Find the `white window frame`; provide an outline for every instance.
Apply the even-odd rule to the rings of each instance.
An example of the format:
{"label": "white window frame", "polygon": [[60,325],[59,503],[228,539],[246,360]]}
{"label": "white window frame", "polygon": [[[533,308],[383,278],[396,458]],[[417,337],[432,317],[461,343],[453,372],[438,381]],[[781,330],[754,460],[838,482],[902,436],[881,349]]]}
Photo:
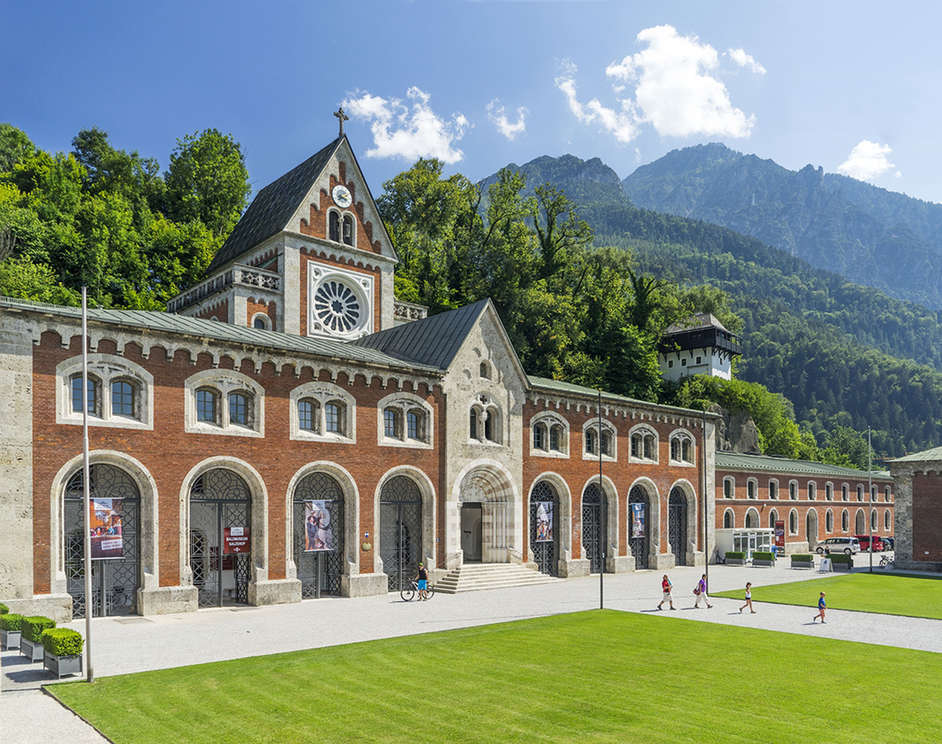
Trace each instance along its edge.
{"label": "white window frame", "polygon": [[[799,517],[798,516],[798,510],[795,508],[791,508],[788,513],[787,522],[788,535],[798,535],[801,526]],[[792,521],[794,517],[795,527],[793,531],[792,527]]]}
{"label": "white window frame", "polygon": [[[799,486],[797,479],[790,479],[788,483],[788,501],[797,501],[800,499]],[[794,497],[792,494],[794,491]]]}
{"label": "white window frame", "polygon": [[[570,455],[570,430],[569,423],[559,414],[549,411],[544,411],[534,415],[530,422],[530,454],[534,456],[561,459],[568,459]],[[535,447],[535,428],[538,423],[546,426],[546,446],[543,450]],[[551,450],[551,431],[553,425],[560,425],[563,429],[560,442],[561,450]]]}
{"label": "white window frame", "polygon": [[[184,387],[184,429],[186,433],[192,433],[263,438],[264,434],[264,420],[265,400],[264,387],[243,373],[233,370],[215,368],[195,373],[186,379]],[[218,424],[198,420],[197,416],[196,393],[199,388],[211,388],[219,394]],[[249,396],[252,409],[249,416],[252,426],[248,427],[230,423],[229,416],[229,393],[246,392]]]}
{"label": "white window frame", "polygon": [[[272,322],[270,316],[264,312],[255,312],[250,321],[250,328],[257,330],[272,330]],[[257,329],[254,322],[258,319],[262,319],[265,325],[264,329]]]}
{"label": "white window frame", "polygon": [[833,510],[830,508],[828,508],[825,513],[825,530],[826,534],[833,534],[834,530],[834,519]]}
{"label": "white window frame", "polygon": [[[146,430],[153,430],[154,392],[153,375],[136,363],[114,354],[92,353],[88,355],[88,374],[100,380],[101,416],[96,416],[89,412],[88,421],[90,426]],[[82,356],[78,355],[60,362],[56,368],[56,424],[82,425],[82,413],[72,410],[71,377],[82,372]],[[112,415],[111,382],[126,378],[137,384],[138,417]],[[87,391],[85,391],[83,400],[87,402]]]}
{"label": "white window frame", "polygon": [[[371,275],[347,270],[310,261],[307,265],[308,281],[307,315],[308,321],[308,335],[316,335],[339,339],[352,340],[373,332],[374,298],[374,280]],[[350,331],[343,333],[330,331],[323,328],[315,313],[314,299],[318,287],[323,283],[332,279],[339,281],[353,290],[363,308],[362,322]]]}
{"label": "white window frame", "polygon": [[[746,484],[746,496],[747,500],[758,500],[758,479],[754,477],[748,477]],[[750,485],[752,488],[753,495],[749,496]]]}
{"label": "white window frame", "polygon": [[[768,496],[769,500],[779,500],[780,494],[780,487],[778,479],[774,478],[770,478],[768,482]],[[774,497],[773,494],[773,483],[774,485]]]}
{"label": "white window frame", "polygon": [[[432,449],[434,440],[434,424],[432,408],[427,402],[415,394],[404,392],[397,392],[386,396],[377,403],[377,442],[379,446],[401,447],[417,449]],[[408,438],[408,421],[407,416],[410,411],[416,408],[420,409],[426,417],[426,437],[425,441]],[[385,426],[385,411],[390,408],[394,408],[399,411],[401,419],[402,438],[386,437]]]}
{"label": "white window frame", "polygon": [[[356,403],[354,397],[340,386],[325,381],[311,381],[294,387],[289,394],[290,409],[289,424],[291,440],[326,442],[345,444],[356,444]],[[342,434],[326,431],[326,404],[339,399],[346,407],[346,432]],[[319,423],[317,432],[301,429],[298,411],[298,403],[305,398],[314,399],[318,404]]]}
{"label": "white window frame", "polygon": [[850,498],[849,484],[845,482],[841,484],[841,502],[849,502]]}
{"label": "white window frame", "polygon": [[[687,430],[682,428],[672,431],[669,437],[669,448],[668,450],[670,466],[683,467],[696,467],[697,455],[697,451],[696,438]],[[682,457],[682,442],[685,438],[690,442],[691,460],[678,459],[674,459],[672,455],[673,443],[675,439],[681,440],[680,448]]]}
{"label": "white window frame", "polygon": [[825,502],[834,502],[834,483],[828,480],[825,484]]}
{"label": "white window frame", "polygon": [[[723,529],[735,529],[735,511],[731,507],[727,507],[724,511],[723,518]],[[726,527],[726,515],[731,515],[730,523],[731,522],[730,527]]]}
{"label": "white window frame", "polygon": [[[602,454],[600,459],[604,462],[613,462],[617,461],[617,429],[613,423],[604,418],[601,421],[601,431],[599,428],[600,424],[599,417],[595,416],[584,422],[582,430],[583,436],[583,440],[582,456],[583,460],[589,460],[598,461],[600,457],[601,445],[601,436],[602,432],[608,432],[611,436],[612,445],[610,455]],[[586,446],[586,438],[588,430],[594,430],[596,433],[599,452],[593,453],[588,452]]]}
{"label": "white window frame", "polygon": [[[652,427],[646,424],[642,423],[634,426],[629,430],[628,437],[628,454],[630,463],[638,463],[659,464],[659,446],[660,444],[658,432]],[[654,437],[653,458],[646,458],[642,456],[635,456],[632,452],[631,442],[634,435],[641,432],[652,434]]]}
{"label": "white window frame", "polygon": [[[723,481],[723,498],[732,500],[736,498],[736,482],[734,476],[724,476]],[[730,494],[727,498],[726,493],[726,483],[730,483]]]}
{"label": "white window frame", "polygon": [[808,480],[806,484],[806,499],[810,502],[817,501],[817,482],[812,480]]}

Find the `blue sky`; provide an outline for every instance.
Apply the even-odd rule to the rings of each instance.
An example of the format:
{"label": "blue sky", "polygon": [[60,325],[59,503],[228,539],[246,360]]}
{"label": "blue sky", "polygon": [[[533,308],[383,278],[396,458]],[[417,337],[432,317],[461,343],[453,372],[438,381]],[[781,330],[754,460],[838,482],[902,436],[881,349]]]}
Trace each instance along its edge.
{"label": "blue sky", "polygon": [[939,138],[940,11],[937,6],[856,2],[539,2],[306,2],[16,3],[0,0],[5,42],[0,49],[0,119],[20,127],[42,148],[62,152],[79,129],[96,125],[108,131],[114,145],[156,158],[165,168],[177,137],[209,126],[231,133],[242,145],[256,190],[313,153],[337,134],[333,112],[341,101],[354,116],[346,128],[374,192],[421,153],[450,160],[448,168],[478,180],[511,161],[521,163],[543,154],[601,158],[621,176],[675,148],[714,140],[795,169],[809,163],[862,177],[887,188],[942,203]]}

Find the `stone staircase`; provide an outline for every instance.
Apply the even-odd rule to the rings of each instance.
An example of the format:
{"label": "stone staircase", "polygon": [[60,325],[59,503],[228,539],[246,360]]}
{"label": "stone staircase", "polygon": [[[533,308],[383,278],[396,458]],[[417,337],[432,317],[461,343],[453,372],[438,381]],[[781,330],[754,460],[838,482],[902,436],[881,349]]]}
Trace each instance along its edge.
{"label": "stone staircase", "polygon": [[470,563],[453,570],[434,584],[435,591],[448,594],[499,588],[538,585],[562,581],[520,564],[506,563],[477,564]]}

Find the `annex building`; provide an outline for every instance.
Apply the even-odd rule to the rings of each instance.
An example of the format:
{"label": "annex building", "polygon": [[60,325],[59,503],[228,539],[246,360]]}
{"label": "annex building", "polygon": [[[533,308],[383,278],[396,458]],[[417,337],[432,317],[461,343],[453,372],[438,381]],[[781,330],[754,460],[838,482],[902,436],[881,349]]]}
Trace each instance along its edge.
{"label": "annex building", "polygon": [[[339,138],[259,192],[210,266],[205,280],[169,302],[168,312],[89,310],[89,380],[82,390],[81,310],[0,298],[0,598],[14,610],[64,618],[85,614],[161,614],[236,603],[263,605],[331,595],[356,596],[386,593],[425,562],[436,580],[468,563],[517,564],[557,577],[701,564],[726,513],[716,509],[726,476],[735,472],[737,497],[749,478],[729,466],[716,483],[715,415],[603,393],[563,382],[533,377],[523,369],[492,302],[486,300],[428,318],[424,308],[395,300],[392,287],[397,257],[348,140]],[[92,597],[84,596],[83,533],[82,414],[87,405],[90,425],[93,555]]]}

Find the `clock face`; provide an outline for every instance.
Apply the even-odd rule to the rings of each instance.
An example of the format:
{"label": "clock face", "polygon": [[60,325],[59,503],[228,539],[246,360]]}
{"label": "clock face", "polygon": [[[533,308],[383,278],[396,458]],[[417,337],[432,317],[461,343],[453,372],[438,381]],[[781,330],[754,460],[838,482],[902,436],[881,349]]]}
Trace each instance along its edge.
{"label": "clock face", "polygon": [[342,208],[348,208],[352,203],[352,196],[349,190],[342,184],[337,184],[332,191],[332,198],[335,203]]}

